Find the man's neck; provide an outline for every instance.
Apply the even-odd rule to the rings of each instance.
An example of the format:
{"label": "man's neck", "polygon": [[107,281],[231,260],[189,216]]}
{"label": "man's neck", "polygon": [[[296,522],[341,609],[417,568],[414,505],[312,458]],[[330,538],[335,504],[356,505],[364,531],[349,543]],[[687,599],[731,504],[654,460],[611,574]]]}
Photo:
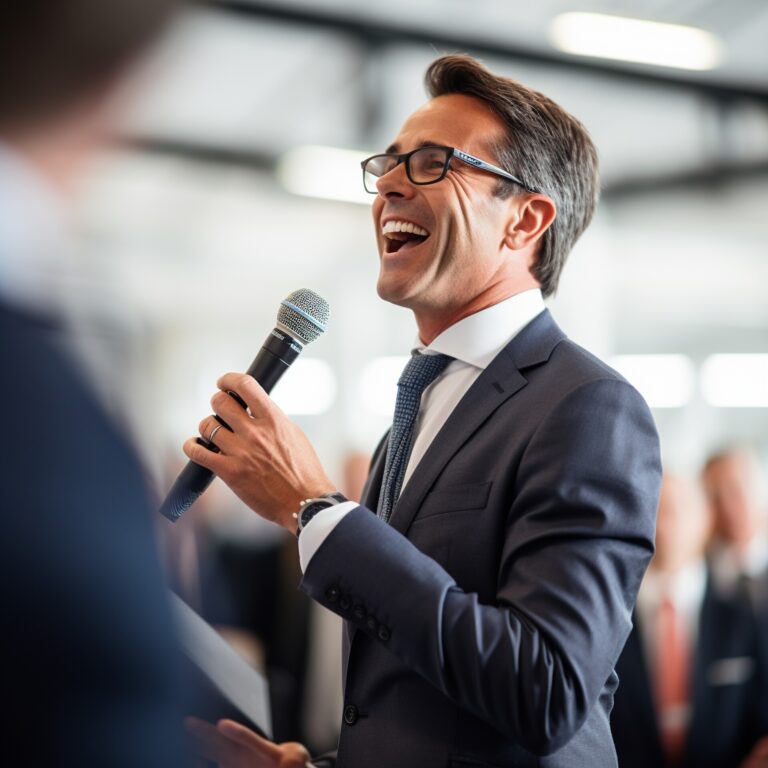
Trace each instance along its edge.
{"label": "man's neck", "polygon": [[507,286],[494,286],[476,297],[469,302],[458,307],[439,310],[432,308],[413,310],[421,342],[426,346],[432,343],[439,335],[452,326],[469,316],[477,313],[519,294],[533,289],[540,288],[540,284],[532,278],[524,284],[511,289]]}

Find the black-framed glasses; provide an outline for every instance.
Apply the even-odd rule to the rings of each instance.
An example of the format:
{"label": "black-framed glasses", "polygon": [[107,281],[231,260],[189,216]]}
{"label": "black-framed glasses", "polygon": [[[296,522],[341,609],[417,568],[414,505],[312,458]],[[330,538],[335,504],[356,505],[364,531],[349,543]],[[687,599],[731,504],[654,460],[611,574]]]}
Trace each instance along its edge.
{"label": "black-framed glasses", "polygon": [[522,187],[530,192],[538,192],[533,187],[507,171],[456,148],[445,146],[424,146],[406,153],[390,153],[374,155],[362,161],[363,179],[365,190],[372,194],[377,194],[376,181],[397,167],[400,163],[404,163],[407,177],[413,184],[420,185],[434,184],[445,178],[454,158],[474,167],[497,175]]}

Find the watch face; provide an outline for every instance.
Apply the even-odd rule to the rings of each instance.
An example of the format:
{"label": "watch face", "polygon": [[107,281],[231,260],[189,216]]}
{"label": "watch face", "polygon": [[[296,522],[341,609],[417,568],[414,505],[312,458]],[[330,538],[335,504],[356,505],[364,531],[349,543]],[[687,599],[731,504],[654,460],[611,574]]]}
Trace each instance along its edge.
{"label": "watch face", "polygon": [[303,529],[311,520],[316,514],[325,509],[348,500],[340,492],[335,492],[326,495],[315,500],[312,500],[303,507],[299,514],[299,531]]}

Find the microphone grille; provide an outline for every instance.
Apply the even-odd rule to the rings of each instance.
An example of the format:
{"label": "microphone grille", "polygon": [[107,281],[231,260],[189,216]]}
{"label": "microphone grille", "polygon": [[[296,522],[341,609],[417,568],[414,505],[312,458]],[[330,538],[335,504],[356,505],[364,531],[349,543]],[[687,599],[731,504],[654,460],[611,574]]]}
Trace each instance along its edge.
{"label": "microphone grille", "polygon": [[329,303],[310,289],[300,289],[293,292],[281,302],[277,317],[278,323],[305,344],[315,341],[326,328],[330,313]]}

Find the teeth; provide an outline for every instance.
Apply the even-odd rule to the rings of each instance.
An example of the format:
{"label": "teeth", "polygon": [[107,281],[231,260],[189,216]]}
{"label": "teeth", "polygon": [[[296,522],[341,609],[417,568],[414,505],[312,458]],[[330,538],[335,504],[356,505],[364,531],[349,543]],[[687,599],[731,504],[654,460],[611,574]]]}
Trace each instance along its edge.
{"label": "teeth", "polygon": [[385,235],[396,232],[412,233],[424,237],[428,236],[428,232],[421,227],[411,222],[389,220],[382,229],[382,234]]}

